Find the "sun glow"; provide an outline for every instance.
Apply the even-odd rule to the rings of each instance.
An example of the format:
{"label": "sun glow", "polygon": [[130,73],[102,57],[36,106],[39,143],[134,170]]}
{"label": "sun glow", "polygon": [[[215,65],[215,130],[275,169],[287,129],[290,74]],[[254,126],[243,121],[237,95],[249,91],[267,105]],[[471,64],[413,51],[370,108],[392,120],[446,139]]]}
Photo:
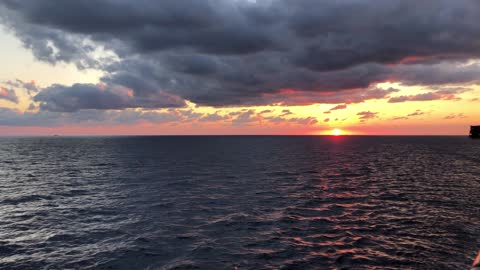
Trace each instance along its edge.
{"label": "sun glow", "polygon": [[332,131],[332,135],[337,136],[338,136],[342,135],[342,131],[341,130],[336,128],[337,129],[333,129]]}

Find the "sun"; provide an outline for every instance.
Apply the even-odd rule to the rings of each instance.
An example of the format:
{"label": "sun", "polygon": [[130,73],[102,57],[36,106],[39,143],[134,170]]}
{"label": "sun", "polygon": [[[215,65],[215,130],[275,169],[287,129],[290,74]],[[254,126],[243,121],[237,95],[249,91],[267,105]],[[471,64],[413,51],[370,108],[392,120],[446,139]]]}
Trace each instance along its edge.
{"label": "sun", "polygon": [[338,136],[342,135],[342,131],[339,129],[336,128],[332,130],[332,135],[337,136]]}

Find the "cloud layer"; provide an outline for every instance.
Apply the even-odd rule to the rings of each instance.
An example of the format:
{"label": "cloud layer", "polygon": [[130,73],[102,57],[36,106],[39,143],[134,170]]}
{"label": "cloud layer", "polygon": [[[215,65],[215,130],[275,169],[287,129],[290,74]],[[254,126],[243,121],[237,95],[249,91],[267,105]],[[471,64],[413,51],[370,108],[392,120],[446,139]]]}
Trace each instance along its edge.
{"label": "cloud layer", "polygon": [[[76,84],[72,86],[54,85],[35,95],[35,101],[40,102],[42,110],[64,112],[92,109],[104,110],[113,109],[182,107],[187,99],[199,105],[222,106],[275,104],[298,105],[317,103],[353,103],[375,98],[387,98],[388,92],[373,93],[375,84],[388,81],[396,81],[406,85],[433,85],[478,83],[480,65],[466,61],[480,56],[480,3],[476,0],[428,0],[424,1],[408,0],[379,1],[375,0],[318,1],[314,0],[162,0],[103,0],[81,1],[47,0],[5,0],[0,3],[0,14],[3,23],[13,30],[26,47],[31,49],[38,59],[49,62],[73,62],[80,68],[95,68],[105,71],[101,86]],[[445,98],[447,94],[435,93],[430,96],[407,96],[390,100],[394,102]],[[371,118],[366,114],[361,117]]]}
{"label": "cloud layer", "polygon": [[60,85],[54,85],[47,88],[42,91],[34,97],[34,101],[40,102],[40,109],[56,112],[72,112],[84,109],[111,110],[115,110],[133,108],[145,108],[149,109],[175,107],[182,107],[187,104],[182,99],[167,93],[160,91],[154,94],[146,96],[135,96],[133,91],[120,87],[112,88],[100,85],[84,84],[74,84],[73,86],[67,87]]}
{"label": "cloud layer", "polygon": [[34,126],[39,127],[58,127],[68,125],[76,125],[88,127],[103,126],[129,125],[143,123],[175,125],[182,124],[202,124],[209,123],[228,127],[256,125],[266,125],[287,127],[291,126],[302,127],[314,126],[319,121],[314,117],[296,117],[291,113],[286,113],[278,114],[274,109],[267,112],[259,112],[254,109],[244,109],[228,112],[204,113],[195,112],[192,108],[172,109],[167,109],[156,111],[143,111],[131,109],[117,110],[108,110],[100,111],[97,109],[86,109],[81,111],[69,112],[54,112],[46,110],[35,112],[20,112],[16,110],[7,108],[0,108],[0,126],[5,126],[28,127]]}

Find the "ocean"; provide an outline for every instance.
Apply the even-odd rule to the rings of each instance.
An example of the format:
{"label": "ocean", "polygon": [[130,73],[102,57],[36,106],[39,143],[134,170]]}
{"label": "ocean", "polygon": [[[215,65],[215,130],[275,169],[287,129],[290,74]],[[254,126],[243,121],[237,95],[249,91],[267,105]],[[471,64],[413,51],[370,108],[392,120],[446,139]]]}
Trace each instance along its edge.
{"label": "ocean", "polygon": [[456,269],[469,269],[480,247],[480,140],[471,140],[467,137],[307,136],[168,136],[164,137],[20,137],[0,138],[0,269],[206,269]]}

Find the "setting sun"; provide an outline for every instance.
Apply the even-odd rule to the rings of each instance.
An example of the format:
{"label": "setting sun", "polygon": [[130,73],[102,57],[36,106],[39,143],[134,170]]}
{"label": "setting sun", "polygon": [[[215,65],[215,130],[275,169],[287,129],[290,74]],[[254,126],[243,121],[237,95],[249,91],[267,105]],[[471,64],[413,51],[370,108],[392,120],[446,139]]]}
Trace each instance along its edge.
{"label": "setting sun", "polygon": [[339,129],[333,129],[332,131],[332,135],[337,136],[338,136],[342,135],[342,131]]}

